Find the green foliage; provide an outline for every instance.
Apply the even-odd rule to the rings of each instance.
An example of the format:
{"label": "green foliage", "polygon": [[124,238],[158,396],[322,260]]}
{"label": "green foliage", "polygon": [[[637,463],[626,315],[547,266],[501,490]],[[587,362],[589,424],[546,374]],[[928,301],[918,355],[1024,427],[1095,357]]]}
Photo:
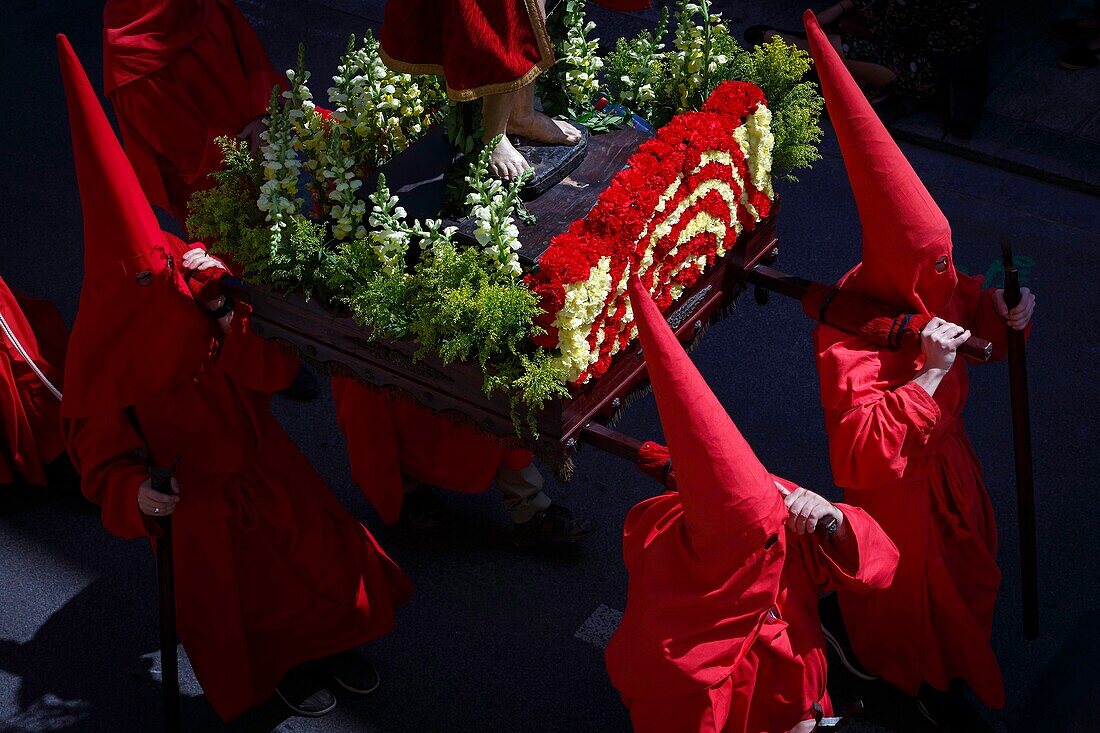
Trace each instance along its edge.
{"label": "green foliage", "polygon": [[815,84],[802,80],[812,63],[810,54],[774,36],[767,42],[735,58],[729,72],[736,78],[750,80],[762,89],[772,112],[772,129],[775,140],[773,155],[773,169],[785,173],[786,179],[795,180],[789,172],[799,168],[806,168],[821,157],[816,147],[823,135],[819,124],[824,102]]}
{"label": "green foliage", "polygon": [[288,290],[299,290],[309,297],[320,287],[324,286],[332,262],[328,239],[328,224],[324,222],[315,222],[301,215],[295,215],[290,221],[284,236],[272,240],[268,282],[277,289]]}
{"label": "green foliage", "polygon": [[258,162],[249,151],[247,143],[226,137],[219,137],[215,141],[222,150],[224,161],[224,169],[213,174],[216,184],[213,188],[196,193],[188,203],[189,216],[185,226],[191,238],[203,241],[215,252],[228,255],[243,268],[247,276],[266,281],[269,271],[269,232],[256,203],[262,172]]}
{"label": "green foliage", "polygon": [[475,359],[485,368],[518,355],[526,345],[531,322],[539,312],[537,297],[516,278],[493,275],[494,267],[477,248],[457,248],[450,242],[438,245],[433,257],[422,259],[416,268],[414,278],[416,314],[409,331],[421,345],[421,352],[437,352],[444,362]]}

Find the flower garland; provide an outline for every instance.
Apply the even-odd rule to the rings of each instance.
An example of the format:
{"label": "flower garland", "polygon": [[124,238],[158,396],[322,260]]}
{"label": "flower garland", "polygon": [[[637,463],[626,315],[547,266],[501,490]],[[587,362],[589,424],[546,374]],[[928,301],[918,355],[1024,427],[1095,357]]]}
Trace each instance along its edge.
{"label": "flower garland", "polygon": [[527,277],[528,284],[539,296],[544,313],[535,321],[546,332],[534,339],[542,347],[555,350],[555,359],[573,383],[583,383],[606,372],[612,358],[637,335],[626,291],[629,275],[638,274],[662,309],[666,309],[727,251],[740,233],[768,215],[774,195],[770,175],[771,150],[774,143],[770,129],[770,112],[758,87],[744,82],[726,82],[718,87],[700,112],[680,114],[640,147],[600,197],[589,215],[555,238],[540,259],[538,272]]}

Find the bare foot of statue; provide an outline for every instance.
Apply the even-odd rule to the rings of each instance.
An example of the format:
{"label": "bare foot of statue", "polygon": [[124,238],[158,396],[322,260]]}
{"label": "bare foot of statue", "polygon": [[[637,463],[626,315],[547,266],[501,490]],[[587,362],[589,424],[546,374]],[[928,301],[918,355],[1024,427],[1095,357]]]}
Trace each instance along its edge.
{"label": "bare foot of statue", "polygon": [[517,95],[524,91],[485,96],[482,101],[482,113],[483,141],[488,144],[499,135],[500,139],[490,155],[489,172],[497,178],[506,179],[516,178],[531,167],[524,157],[519,153],[508,139],[506,134],[510,118],[516,102]]}
{"label": "bare foot of statue", "polygon": [[489,171],[495,177],[506,180],[510,180],[518,177],[531,168],[530,164],[511,143],[506,135],[502,135],[499,141],[490,156]]}
{"label": "bare foot of statue", "polygon": [[555,145],[574,145],[582,139],[579,130],[567,122],[553,119],[534,108],[534,84],[530,84],[515,93],[515,97],[507,123],[507,133]]}
{"label": "bare foot of statue", "polygon": [[565,121],[553,119],[541,112],[533,111],[529,117],[513,117],[509,120],[507,128],[509,134],[520,136],[555,145],[574,145],[581,140],[581,133],[572,125]]}

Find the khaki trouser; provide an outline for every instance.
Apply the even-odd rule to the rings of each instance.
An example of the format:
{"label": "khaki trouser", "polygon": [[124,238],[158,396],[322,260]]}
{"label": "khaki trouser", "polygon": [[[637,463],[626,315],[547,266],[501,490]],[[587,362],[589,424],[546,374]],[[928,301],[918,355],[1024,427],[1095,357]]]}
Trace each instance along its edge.
{"label": "khaki trouser", "polygon": [[545,509],[551,504],[551,500],[542,490],[544,479],[533,462],[520,471],[500,467],[495,476],[498,487],[503,495],[505,508],[513,522],[520,523],[530,520],[536,513]]}

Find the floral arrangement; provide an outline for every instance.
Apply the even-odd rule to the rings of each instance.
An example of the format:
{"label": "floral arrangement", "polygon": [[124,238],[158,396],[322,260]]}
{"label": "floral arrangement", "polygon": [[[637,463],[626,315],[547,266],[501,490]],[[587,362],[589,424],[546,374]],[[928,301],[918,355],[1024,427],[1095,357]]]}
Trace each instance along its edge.
{"label": "floral arrangement", "polygon": [[[448,103],[439,79],[394,73],[381,62],[377,40],[350,40],[322,108],[314,100],[301,50],[286,91],[273,95],[259,152],[233,140],[221,140],[225,165],[214,188],[193,196],[188,231],[231,259],[251,281],[282,291],[299,292],[350,313],[375,338],[415,340],[421,354],[436,353],[443,361],[476,360],[484,370],[486,392],[505,391],[517,417],[606,372],[612,359],[637,335],[625,293],[628,275],[638,273],[663,309],[668,307],[745,232],[770,213],[772,169],[781,160],[808,165],[816,122],[819,109],[801,99],[807,85],[791,81],[804,56],[778,43],[750,53],[739,49],[715,15],[701,29],[686,23],[700,7],[682,2],[675,49],[665,49],[657,32],[622,43],[603,68],[580,0],[559,3],[558,64],[539,79],[556,80],[556,90],[543,93],[543,105],[588,122],[593,131],[616,121],[595,109],[596,93],[607,93],[666,124],[636,151],[587,216],[554,239],[533,271],[523,272],[517,220],[528,218],[518,195],[525,181],[500,182],[488,174],[489,145],[481,146],[475,120]],[[366,183],[382,165],[435,125],[445,123],[471,164],[462,178],[461,212],[474,220],[477,246],[463,245],[441,220],[411,220],[381,175],[374,187]],[[768,89],[778,92],[782,112],[777,112]],[[660,72],[683,63],[683,73]],[[746,81],[726,81],[739,72]]]}
{"label": "floral arrangement", "polygon": [[677,0],[675,31],[671,48],[663,43],[669,29],[669,16],[666,8],[656,29],[618,42],[615,50],[604,59],[604,72],[610,96],[646,119],[655,127],[666,124],[675,114],[697,109],[718,85],[729,80],[751,81],[761,88],[771,111],[774,137],[773,166],[780,175],[793,180],[791,171],[809,166],[820,157],[816,148],[823,134],[818,123],[824,104],[815,84],[802,80],[812,63],[809,54],[776,38],[751,50],[743,49],[731,34],[720,13],[711,11],[709,0]]}
{"label": "floral arrangement", "polygon": [[741,82],[725,82],[716,89],[701,111],[679,115],[659,130],[656,136],[642,144],[598,200],[590,214],[553,239],[540,259],[538,271],[528,276],[528,284],[539,296],[543,311],[535,322],[543,331],[534,341],[555,354],[554,361],[573,383],[582,383],[605,373],[613,357],[637,336],[626,292],[629,277],[636,273],[665,310],[724,254],[740,233],[768,215],[774,195],[771,183],[771,153],[774,141],[770,128],[771,113],[758,86]]}

